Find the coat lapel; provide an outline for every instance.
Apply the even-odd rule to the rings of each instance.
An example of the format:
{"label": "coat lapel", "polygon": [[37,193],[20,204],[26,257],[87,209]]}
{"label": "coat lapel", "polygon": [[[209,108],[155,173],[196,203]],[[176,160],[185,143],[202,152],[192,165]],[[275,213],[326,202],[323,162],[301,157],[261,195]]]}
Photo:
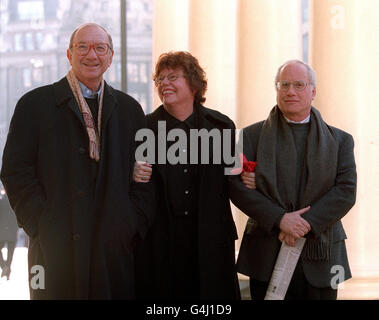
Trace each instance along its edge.
{"label": "coat lapel", "polygon": [[84,129],[86,130],[86,126],[84,121],[83,116],[75,99],[76,98],[72,98],[68,103],[68,106],[75,115],[79,120],[82,124]]}
{"label": "coat lapel", "polygon": [[112,88],[106,84],[105,82],[104,87],[103,106],[102,115],[102,119],[101,132],[105,132],[106,127],[108,123],[112,113],[114,110],[116,106],[116,100],[113,94],[112,89]]}
{"label": "coat lapel", "polygon": [[[199,203],[199,208],[201,208],[201,204],[203,203],[202,195],[206,194],[207,190],[202,190],[207,187],[206,179],[207,181],[206,173],[210,171],[205,169],[207,165],[199,164],[198,167],[199,186],[198,184],[199,191],[199,195],[198,199]],[[213,123],[210,122],[204,108],[200,106],[198,109],[199,115],[198,113],[199,119],[199,127],[201,127],[197,129],[203,129],[203,128],[209,131],[215,127]],[[214,155],[210,153],[209,155],[210,159],[208,160],[212,161]],[[211,151],[211,146],[209,148]]]}
{"label": "coat lapel", "polygon": [[[230,124],[230,119],[223,115],[213,110],[207,108],[201,105],[198,105],[199,119],[199,129],[205,129],[209,131],[215,128],[220,130],[227,129],[231,129]],[[214,167],[213,162],[213,147],[210,143],[209,150],[209,159],[210,163],[209,165],[205,164],[204,165],[200,164],[198,167],[199,179],[199,186],[198,184],[199,192],[199,208],[203,207],[202,206],[203,201],[203,195],[208,193],[208,182],[214,177],[212,167]]]}
{"label": "coat lapel", "polygon": [[[163,121],[164,117],[163,116],[163,106],[160,106],[159,108],[152,113],[147,116],[148,126],[154,133],[156,139],[158,139],[158,121]],[[156,148],[156,152],[155,156],[156,164],[155,166],[157,173],[161,178],[164,184],[164,188],[166,188],[167,184],[167,179],[165,170],[166,166],[165,164],[158,164],[158,151],[160,147],[158,141],[156,141],[155,148]]]}
{"label": "coat lapel", "polygon": [[82,124],[85,131],[85,125],[84,120],[77,103],[66,78],[67,77],[63,77],[60,81],[53,84],[53,88],[56,101],[56,106],[59,107],[64,107],[66,104],[68,107],[74,114]]}

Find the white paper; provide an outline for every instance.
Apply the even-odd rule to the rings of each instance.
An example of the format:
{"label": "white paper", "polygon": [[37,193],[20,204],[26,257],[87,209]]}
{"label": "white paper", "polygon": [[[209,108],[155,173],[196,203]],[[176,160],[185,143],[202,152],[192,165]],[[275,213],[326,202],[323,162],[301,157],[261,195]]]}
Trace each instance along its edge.
{"label": "white paper", "polygon": [[301,238],[296,241],[295,247],[288,246],[283,240],[282,243],[281,248],[276,261],[266,294],[265,300],[284,300],[289,284],[291,280],[297,263],[305,243],[306,239],[305,238]]}

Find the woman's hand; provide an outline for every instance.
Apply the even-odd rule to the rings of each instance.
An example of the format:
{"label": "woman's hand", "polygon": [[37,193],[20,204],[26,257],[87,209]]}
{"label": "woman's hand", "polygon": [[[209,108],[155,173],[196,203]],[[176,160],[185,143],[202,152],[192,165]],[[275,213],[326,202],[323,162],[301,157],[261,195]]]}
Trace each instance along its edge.
{"label": "woman's hand", "polygon": [[133,181],[136,182],[141,183],[145,183],[149,182],[151,177],[152,171],[152,165],[149,164],[145,162],[137,161],[135,164],[133,172]]}
{"label": "woman's hand", "polygon": [[242,172],[241,175],[241,179],[243,183],[244,183],[247,188],[252,189],[256,189],[255,177],[255,173],[253,172]]}

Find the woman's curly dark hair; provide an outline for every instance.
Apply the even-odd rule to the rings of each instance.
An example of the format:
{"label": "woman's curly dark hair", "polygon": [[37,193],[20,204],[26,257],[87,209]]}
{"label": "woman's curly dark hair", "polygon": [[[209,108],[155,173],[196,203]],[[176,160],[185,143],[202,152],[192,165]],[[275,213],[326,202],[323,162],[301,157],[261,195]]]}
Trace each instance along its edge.
{"label": "woman's curly dark hair", "polygon": [[190,87],[195,93],[194,99],[196,103],[203,103],[206,99],[204,95],[207,89],[207,81],[205,72],[199,64],[198,59],[193,56],[188,52],[180,51],[170,51],[170,52],[161,54],[155,67],[155,71],[152,78],[155,81],[158,77],[160,73],[163,69],[173,69],[180,68],[182,69]]}

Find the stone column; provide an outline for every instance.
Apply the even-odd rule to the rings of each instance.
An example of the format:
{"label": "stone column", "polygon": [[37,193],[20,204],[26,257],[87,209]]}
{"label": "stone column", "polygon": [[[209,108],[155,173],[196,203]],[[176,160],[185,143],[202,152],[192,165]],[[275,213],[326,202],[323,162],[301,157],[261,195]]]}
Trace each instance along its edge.
{"label": "stone column", "polygon": [[245,126],[263,119],[267,118],[270,110],[275,104],[274,78],[278,67],[286,61],[292,59],[301,59],[301,10],[300,1],[296,0],[281,1],[271,0],[239,0],[238,19],[239,23],[237,36],[238,44],[237,106],[238,105],[237,120],[238,126]]}
{"label": "stone column", "polygon": [[379,239],[378,234],[379,218],[377,206],[377,199],[379,192],[379,185],[378,181],[379,173],[377,162],[379,155],[378,103],[379,99],[378,83],[379,63],[379,21],[377,14],[379,7],[379,2],[375,0],[358,1],[352,0],[330,0],[326,1],[310,1],[310,63],[316,71],[317,79],[317,92],[314,104],[321,112],[326,122],[347,131],[353,135],[355,142],[355,152],[358,176],[358,182],[357,201],[355,206],[342,221],[348,237],[347,242],[348,253],[353,275],[353,279],[346,282],[339,294],[339,299],[379,298]]}
{"label": "stone column", "polygon": [[[189,35],[189,0],[154,0],[153,30],[153,72],[159,56],[164,52],[181,50],[188,51]],[[153,96],[153,104],[152,108],[153,110],[161,104],[159,98],[155,92]]]}
{"label": "stone column", "polygon": [[215,109],[227,115],[234,120],[236,119],[236,45],[238,36],[236,36],[237,24],[237,0],[191,0],[190,4],[189,41],[189,49],[191,53],[199,59],[199,62],[206,72],[208,81],[208,89],[206,95],[207,101],[203,104],[210,108]]}
{"label": "stone column", "polygon": [[[264,1],[258,0],[239,0],[238,15],[237,48],[238,52],[237,57],[237,127],[241,128],[258,121],[266,119],[271,109],[276,103],[276,93],[274,87],[274,80],[278,67],[286,61],[292,59],[301,59],[301,8],[300,1],[296,0],[281,1],[269,0]],[[238,228],[240,240],[247,220],[246,216],[239,211],[235,216]]]}

